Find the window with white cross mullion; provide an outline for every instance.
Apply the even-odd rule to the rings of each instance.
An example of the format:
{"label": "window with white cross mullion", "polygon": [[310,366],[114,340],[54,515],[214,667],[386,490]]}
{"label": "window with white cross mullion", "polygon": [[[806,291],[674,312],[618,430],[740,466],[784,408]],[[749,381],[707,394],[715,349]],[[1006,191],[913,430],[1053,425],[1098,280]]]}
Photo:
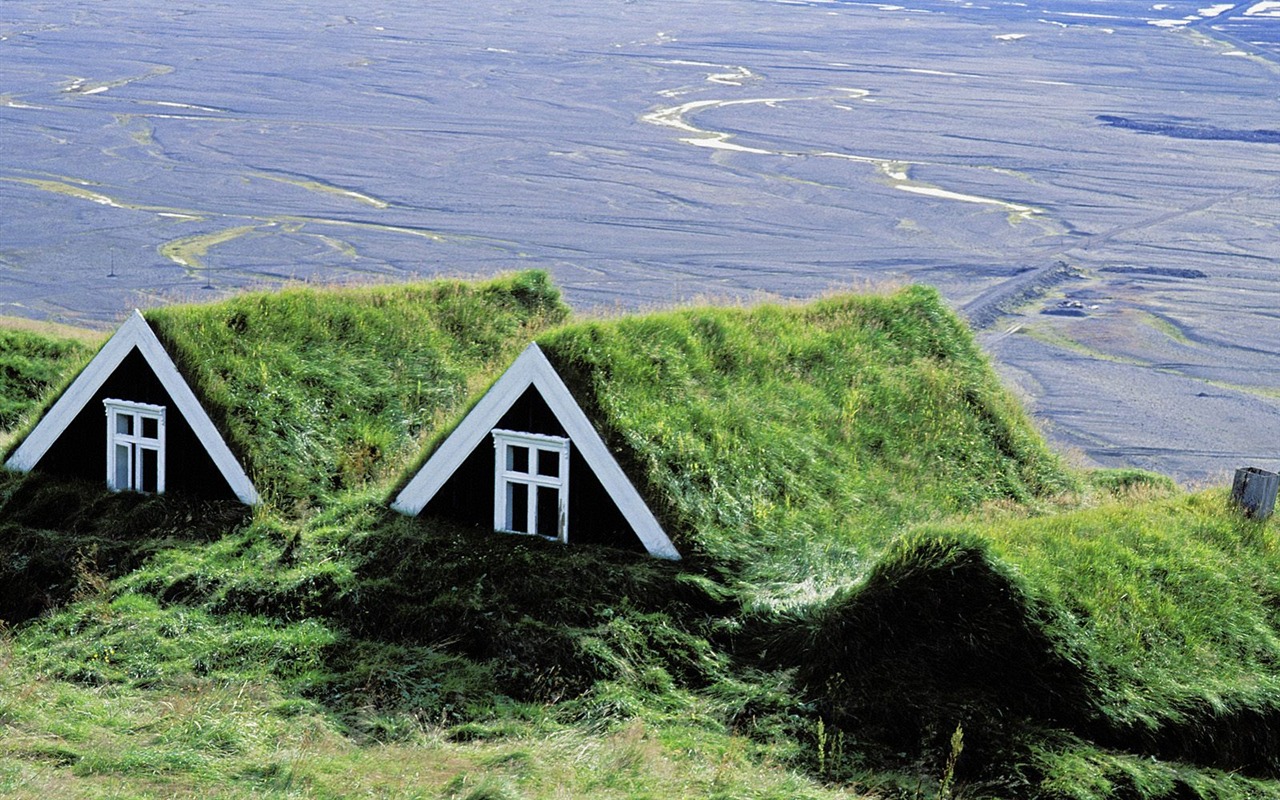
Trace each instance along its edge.
{"label": "window with white cross mullion", "polygon": [[537,535],[564,542],[568,541],[567,511],[568,507],[570,442],[568,438],[498,429],[492,431],[495,451],[494,529],[500,531]]}
{"label": "window with white cross mullion", "polygon": [[160,494],[165,491],[165,422],[166,410],[164,406],[105,398],[104,405],[107,419],[106,462],[107,483],[109,488],[116,491],[128,490]]}

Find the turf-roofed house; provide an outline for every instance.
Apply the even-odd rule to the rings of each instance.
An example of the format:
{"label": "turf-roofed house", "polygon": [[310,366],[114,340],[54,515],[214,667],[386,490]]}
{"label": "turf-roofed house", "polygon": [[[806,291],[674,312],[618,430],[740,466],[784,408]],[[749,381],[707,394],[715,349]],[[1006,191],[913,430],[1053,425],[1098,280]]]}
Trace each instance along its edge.
{"label": "turf-roofed house", "polygon": [[625,547],[642,547],[648,554],[678,560],[679,553],[574,396],[537,344],[531,344],[480,400],[396,497],[392,508],[413,516],[425,512],[480,526],[492,522],[494,531],[535,535],[563,542],[589,542]]}
{"label": "turf-roofed house", "polygon": [[6,461],[6,467],[19,471],[38,470],[71,477],[104,480],[109,489],[162,493],[172,489],[209,496],[232,498],[251,505],[259,501],[257,489],[143,315],[136,310],[70,385]]}
{"label": "turf-roofed house", "polygon": [[806,573],[801,551],[819,551],[860,531],[890,537],[899,517],[961,509],[990,498],[1031,495],[1058,474],[1056,464],[999,384],[966,330],[932,290],[914,286],[889,295],[839,295],[804,304],[692,308],[570,323],[541,333],[464,415],[436,434],[419,467],[394,497],[393,508],[409,515],[460,522],[478,530],[514,532],[565,542],[603,544],[686,561],[696,557],[758,570],[772,561]]}
{"label": "turf-roofed house", "polygon": [[485,382],[541,329],[562,321],[568,310],[544,273],[524,272],[484,281],[447,280],[358,288],[298,288],[246,294],[219,303],[166,307],[132,315],[17,442],[5,460],[7,468],[104,483],[111,490],[159,494],[180,493],[299,511],[322,506],[329,496],[391,480],[422,446],[419,437],[469,396],[474,382]]}

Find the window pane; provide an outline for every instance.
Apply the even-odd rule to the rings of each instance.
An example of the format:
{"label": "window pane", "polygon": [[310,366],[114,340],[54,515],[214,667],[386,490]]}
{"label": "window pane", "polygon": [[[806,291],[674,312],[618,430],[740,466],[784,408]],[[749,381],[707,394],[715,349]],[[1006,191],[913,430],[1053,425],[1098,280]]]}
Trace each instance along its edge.
{"label": "window pane", "polygon": [[507,530],[522,533],[528,533],[529,486],[520,483],[508,482],[506,491],[507,495],[507,509],[506,518]]}
{"label": "window pane", "polygon": [[141,460],[141,484],[138,488],[142,491],[155,493],[158,489],[158,451],[148,448],[138,448],[138,454]]}
{"label": "window pane", "polygon": [[542,476],[553,477],[559,477],[560,461],[560,453],[556,451],[541,449],[537,449],[537,474]]}
{"label": "window pane", "polygon": [[134,419],[131,414],[123,413],[116,414],[116,433],[128,435],[132,435],[134,431]]}
{"label": "window pane", "polygon": [[507,468],[509,471],[529,473],[529,452],[527,447],[509,445],[507,448]]}
{"label": "window pane", "polygon": [[537,495],[537,501],[536,532],[541,535],[556,538],[559,534],[559,489],[551,487],[540,486],[536,487]]}
{"label": "window pane", "polygon": [[141,417],[141,437],[152,439],[157,439],[159,435],[158,431],[159,423],[158,419],[150,417]]}
{"label": "window pane", "polygon": [[132,447],[125,444],[116,444],[115,449],[115,471],[113,483],[113,487],[117,489],[133,489],[132,472]]}

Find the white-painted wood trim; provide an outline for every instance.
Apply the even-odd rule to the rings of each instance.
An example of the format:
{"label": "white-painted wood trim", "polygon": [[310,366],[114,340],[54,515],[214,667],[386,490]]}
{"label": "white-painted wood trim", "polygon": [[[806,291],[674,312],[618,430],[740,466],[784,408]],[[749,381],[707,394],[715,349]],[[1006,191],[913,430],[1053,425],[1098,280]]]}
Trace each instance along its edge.
{"label": "white-painted wood trim", "polygon": [[259,494],[212,421],[141,313],[136,310],[70,385],[6,462],[6,468],[29,472],[47,452],[132,350],[136,347],[156,375],[234,493],[241,502],[251,505],[259,503]]}
{"label": "white-painted wood trim", "polygon": [[501,466],[505,458],[505,444],[494,437],[493,442],[495,463],[493,496],[494,500],[493,511],[493,530],[502,531],[508,527],[506,523],[507,505],[505,501],[505,493],[506,489]]}
{"label": "white-painted wood trim", "polygon": [[558,513],[557,525],[558,537],[561,542],[565,543],[569,542],[569,525],[568,514],[571,470],[570,469],[570,448],[568,442],[564,447],[559,450],[559,473],[561,477],[561,485],[558,494],[557,515]]}
{"label": "white-painted wood trim", "polygon": [[681,558],[679,553],[540,348],[534,343],[527,348],[495,383],[406,485],[392,504],[392,509],[416,517],[466,459],[490,434],[501,418],[531,385],[537,389],[572,441],[651,555],[674,560]]}

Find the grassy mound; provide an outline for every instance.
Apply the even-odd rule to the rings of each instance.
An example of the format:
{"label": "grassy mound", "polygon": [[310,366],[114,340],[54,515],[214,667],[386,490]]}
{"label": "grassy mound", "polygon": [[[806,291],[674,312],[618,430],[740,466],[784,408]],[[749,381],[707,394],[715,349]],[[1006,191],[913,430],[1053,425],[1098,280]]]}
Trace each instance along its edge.
{"label": "grassy mound", "polygon": [[1197,796],[1184,772],[1220,792],[1206,775],[1217,770],[1270,779],[1280,778],[1280,619],[1276,611],[1277,526],[1248,521],[1227,507],[1224,491],[1187,496],[1116,500],[1097,507],[1044,516],[1003,516],[960,524],[921,526],[895,546],[861,585],[810,611],[797,629],[779,636],[798,669],[798,681],[830,724],[901,750],[943,756],[955,727],[963,728],[970,764],[1037,764],[1023,775],[1058,788],[1049,796],[1087,796],[1090,786],[1124,787],[1127,774],[1134,797]]}
{"label": "grassy mound", "polygon": [[129,493],[109,493],[99,486],[0,471],[0,623],[26,620],[53,609],[141,566],[149,557],[183,541],[212,541],[239,527],[246,520],[247,510],[238,503],[205,501],[193,498],[149,496]]}
{"label": "grassy mound", "polygon": [[[617,682],[619,701],[634,707],[677,688],[705,687],[726,675],[726,659],[709,644],[710,622],[733,608],[711,585],[676,564],[603,548],[567,548],[537,539],[482,535],[446,524],[411,520],[387,510],[371,498],[355,500],[300,523],[260,516],[241,531],[211,544],[169,549],[119,583],[122,588],[158,603],[192,608],[211,615],[254,615],[286,625],[310,619],[324,620],[341,640],[324,654],[327,676],[305,690],[347,720],[375,711],[376,729],[394,730],[401,714],[464,720],[485,716],[496,696],[532,703],[554,703],[593,696],[601,682]],[[595,716],[594,700],[585,699],[578,713]]]}
{"label": "grassy mound", "polygon": [[1147,754],[1261,775],[1280,776],[1280,727],[1280,605],[1280,559],[1276,524],[1249,521],[1229,508],[1224,491],[1137,504],[1126,503],[1034,520],[1013,520],[983,526],[982,531],[1001,558],[1014,566],[1046,601],[1060,607],[1076,638],[1087,643],[1096,671],[1102,729],[1092,731],[1100,741]]}
{"label": "grassy mound", "polygon": [[957,726],[965,731],[966,763],[998,764],[1026,731],[1038,727],[1082,728],[1097,716],[1088,659],[1060,629],[1052,609],[1035,599],[1014,572],[992,556],[984,540],[913,535],[897,544],[861,585],[815,611],[802,640],[790,642],[785,652],[794,659],[799,683],[835,729],[848,730],[899,751],[944,753]]}

